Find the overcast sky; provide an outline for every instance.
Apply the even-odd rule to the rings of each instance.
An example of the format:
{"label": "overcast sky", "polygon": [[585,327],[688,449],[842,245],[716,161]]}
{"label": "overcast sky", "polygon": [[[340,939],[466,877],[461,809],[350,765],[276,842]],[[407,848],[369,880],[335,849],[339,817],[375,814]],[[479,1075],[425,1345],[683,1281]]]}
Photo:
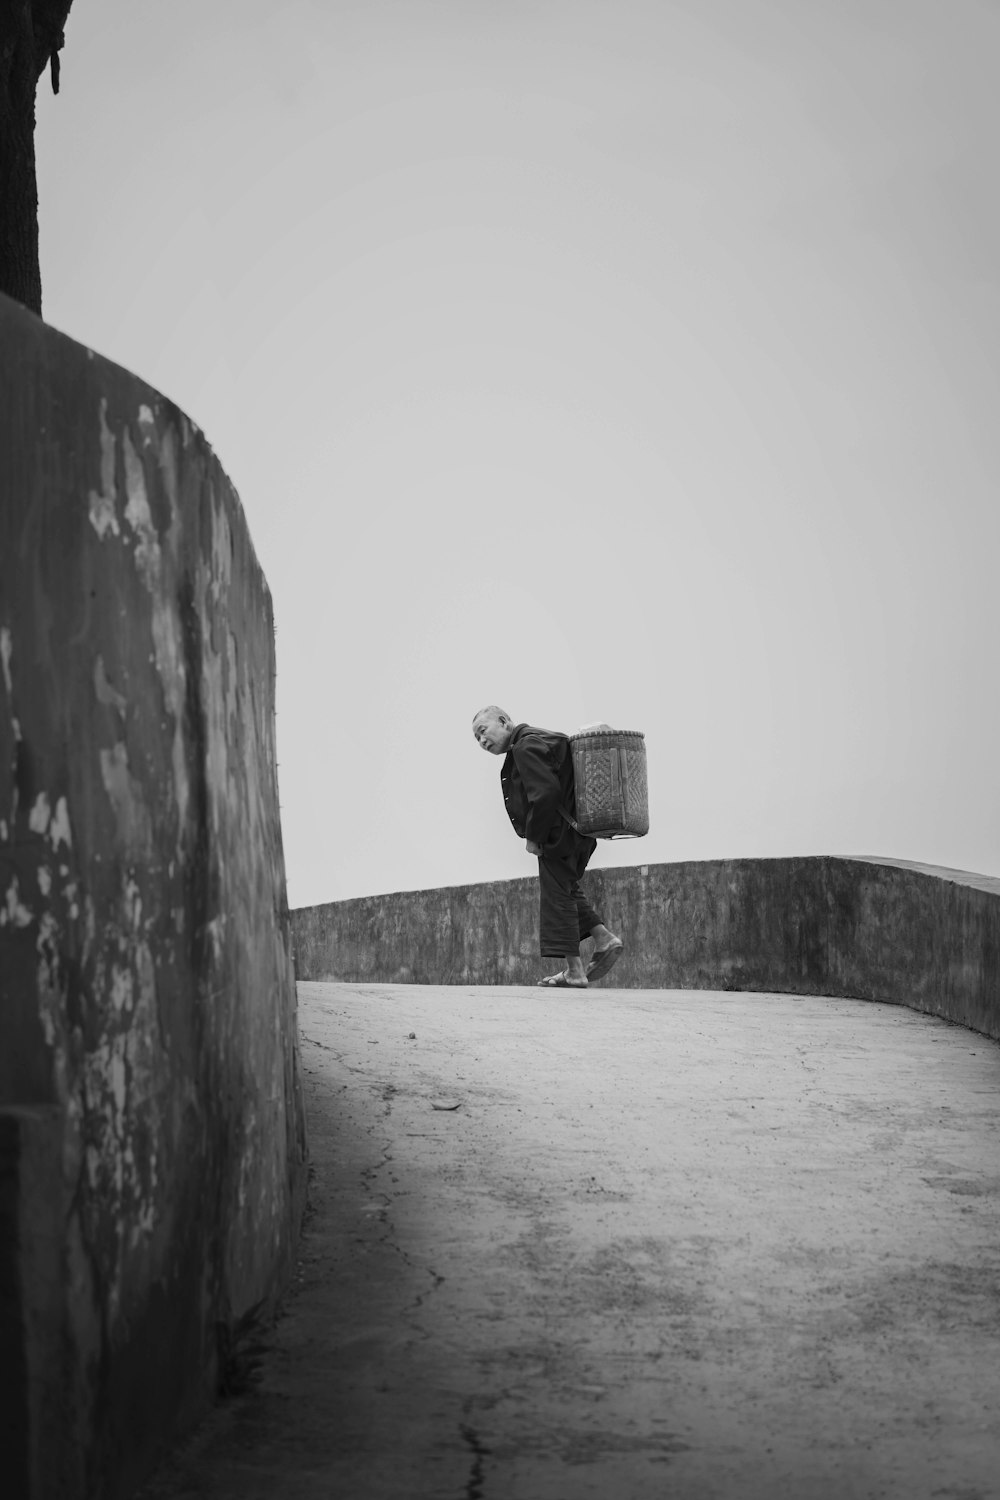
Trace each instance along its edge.
{"label": "overcast sky", "polygon": [[475,746],[473,711],[495,700],[520,719],[567,731],[597,719],[647,734],[652,830],[644,841],[601,846],[594,865],[762,855],[850,853],[896,856],[1000,875],[1000,609],[1000,374],[1000,5],[985,0],[272,0],[74,0],[57,97],[40,84],[37,131],[44,314],[49,322],[150,381],[201,425],[238,490],[273,597],[277,625],[279,774],[290,904],[534,873],[504,814],[496,761]]}

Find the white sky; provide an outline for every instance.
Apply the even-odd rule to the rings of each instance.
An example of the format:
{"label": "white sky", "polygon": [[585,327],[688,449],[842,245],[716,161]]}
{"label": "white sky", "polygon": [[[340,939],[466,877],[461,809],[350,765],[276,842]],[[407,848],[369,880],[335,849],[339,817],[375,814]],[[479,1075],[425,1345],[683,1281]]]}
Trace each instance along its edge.
{"label": "white sky", "polygon": [[593,865],[704,858],[852,852],[902,857],[999,874],[1000,472],[1000,5],[986,0],[220,0],[76,0],[68,25],[59,97],[40,83],[37,138],[45,318],[157,386],[201,425],[241,495],[277,620],[279,773],[290,904],[534,873],[504,814],[496,762],[472,741],[473,711],[495,700],[521,719],[568,731],[599,718],[647,733],[652,831],[644,841],[601,846]]}

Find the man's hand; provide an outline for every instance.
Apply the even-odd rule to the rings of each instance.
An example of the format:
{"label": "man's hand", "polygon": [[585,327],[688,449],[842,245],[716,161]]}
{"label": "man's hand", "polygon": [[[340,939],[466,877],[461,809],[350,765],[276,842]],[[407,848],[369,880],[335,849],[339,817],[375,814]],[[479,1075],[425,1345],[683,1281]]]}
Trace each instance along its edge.
{"label": "man's hand", "polygon": [[538,844],[532,840],[529,839],[525,841],[525,846],[528,853],[537,856],[541,856],[542,850]]}

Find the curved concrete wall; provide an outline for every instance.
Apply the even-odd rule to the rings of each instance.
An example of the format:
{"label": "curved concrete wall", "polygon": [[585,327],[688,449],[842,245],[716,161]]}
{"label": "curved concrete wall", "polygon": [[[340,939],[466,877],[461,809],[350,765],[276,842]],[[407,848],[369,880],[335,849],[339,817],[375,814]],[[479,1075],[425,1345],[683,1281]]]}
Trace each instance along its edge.
{"label": "curved concrete wall", "polygon": [[[586,881],[592,902],[626,943],[626,953],[605,982],[607,986],[726,989],[838,995],[906,1004],[1000,1038],[1000,880],[894,861],[819,857],[659,864],[587,872]],[[292,917],[298,978],[317,980],[498,984],[532,984],[542,972],[537,936],[537,882],[534,878],[365,898],[296,910]]]}
{"label": "curved concrete wall", "polygon": [[236,1325],[271,1305],[290,1264],[303,1202],[305,1145],[296,1038],[295,999],[275,772],[273,631],[270,599],[236,494],[198,429],[157,392],[0,297],[0,1342],[9,1391],[0,1426],[0,1471],[18,1496],[127,1496],[171,1435],[210,1401]]}

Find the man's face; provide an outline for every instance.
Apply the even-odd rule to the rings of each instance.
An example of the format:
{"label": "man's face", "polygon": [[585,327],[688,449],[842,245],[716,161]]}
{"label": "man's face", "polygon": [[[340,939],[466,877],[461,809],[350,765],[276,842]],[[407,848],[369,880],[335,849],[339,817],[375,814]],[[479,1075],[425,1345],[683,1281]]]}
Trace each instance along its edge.
{"label": "man's face", "polygon": [[505,715],[479,715],[474,722],[473,731],[478,743],[486,750],[495,755],[501,755],[506,753],[513,726]]}

